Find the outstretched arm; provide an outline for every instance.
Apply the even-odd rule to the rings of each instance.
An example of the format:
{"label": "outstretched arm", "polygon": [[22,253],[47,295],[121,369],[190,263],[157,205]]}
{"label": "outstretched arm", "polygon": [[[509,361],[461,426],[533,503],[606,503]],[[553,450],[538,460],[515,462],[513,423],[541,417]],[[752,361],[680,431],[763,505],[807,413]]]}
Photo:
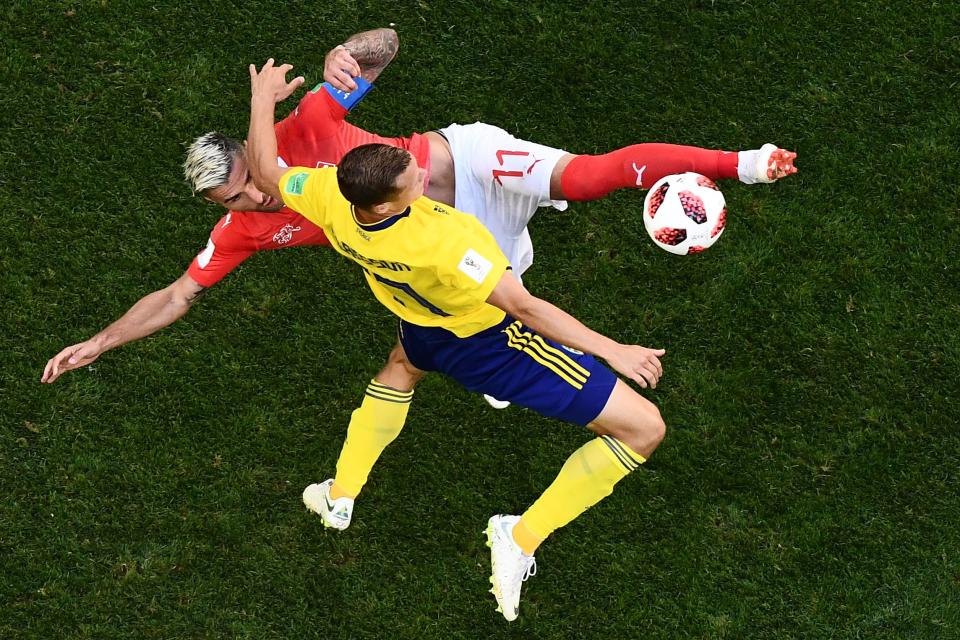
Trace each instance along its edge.
{"label": "outstretched arm", "polygon": [[353,78],[359,76],[372,83],[395,57],[399,46],[399,40],[396,32],[388,27],[355,34],[342,44],[335,47],[326,55],[323,76],[325,81],[335,88],[344,91],[353,91],[358,88]]}
{"label": "outstretched arm", "polygon": [[277,141],[274,126],[274,118],[275,104],[289,97],[305,80],[301,75],[287,83],[286,75],[293,67],[288,63],[274,68],[274,60],[270,57],[259,73],[252,63],[249,68],[251,83],[251,112],[246,151],[249,169],[254,182],[260,190],[282,201],[279,189],[279,180],[287,170],[277,165]]}
{"label": "outstretched arm", "polygon": [[65,372],[91,364],[103,353],[131,341],[150,335],[182,318],[205,289],[195,281],[185,272],[180,278],[165,288],[146,295],[136,303],[120,318],[86,341],[67,347],[47,362],[41,379],[41,383],[52,383]]}
{"label": "outstretched arm", "polygon": [[658,358],[666,353],[664,349],[651,349],[635,345],[623,345],[588,328],[574,317],[548,302],[531,295],[516,279],[509,270],[503,276],[487,300],[488,303],[501,309],[539,333],[566,346],[603,358],[614,369],[643,387],[655,387],[662,373],[662,366]]}

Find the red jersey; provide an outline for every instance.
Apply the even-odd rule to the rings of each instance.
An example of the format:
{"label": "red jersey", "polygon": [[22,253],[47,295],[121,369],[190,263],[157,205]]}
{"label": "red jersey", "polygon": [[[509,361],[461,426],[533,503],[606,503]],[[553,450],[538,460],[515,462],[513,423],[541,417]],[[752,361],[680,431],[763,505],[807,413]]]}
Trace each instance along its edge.
{"label": "red jersey", "polygon": [[[322,86],[306,95],[290,115],[275,125],[278,145],[278,163],[282,166],[296,166],[317,167],[336,164],[350,150],[362,144],[381,143],[410,150],[420,167],[429,170],[429,140],[416,132],[409,137],[384,138],[349,124],[344,119],[348,111],[331,97]],[[219,220],[211,232],[206,248],[195,257],[188,269],[189,276],[201,286],[211,287],[239,264],[258,251],[305,245],[330,245],[321,229],[296,212],[285,207],[276,212],[230,211]]]}

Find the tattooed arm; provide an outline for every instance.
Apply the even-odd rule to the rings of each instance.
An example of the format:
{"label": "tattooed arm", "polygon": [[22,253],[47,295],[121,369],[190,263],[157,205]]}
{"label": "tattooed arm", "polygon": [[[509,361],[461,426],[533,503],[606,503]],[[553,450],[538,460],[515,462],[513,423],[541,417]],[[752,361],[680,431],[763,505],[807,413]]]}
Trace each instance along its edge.
{"label": "tattooed arm", "polygon": [[186,314],[192,305],[206,289],[185,273],[180,278],[165,288],[146,295],[136,303],[120,318],[86,341],[67,347],[48,361],[41,379],[43,383],[52,383],[64,372],[91,364],[103,353],[128,342],[145,337],[171,324]]}
{"label": "tattooed arm", "polygon": [[372,84],[393,59],[398,51],[399,40],[395,30],[388,28],[382,28],[356,34],[350,37],[347,41],[331,50],[325,58],[324,79],[335,88],[345,91],[351,91],[357,89],[352,77],[361,76]]}

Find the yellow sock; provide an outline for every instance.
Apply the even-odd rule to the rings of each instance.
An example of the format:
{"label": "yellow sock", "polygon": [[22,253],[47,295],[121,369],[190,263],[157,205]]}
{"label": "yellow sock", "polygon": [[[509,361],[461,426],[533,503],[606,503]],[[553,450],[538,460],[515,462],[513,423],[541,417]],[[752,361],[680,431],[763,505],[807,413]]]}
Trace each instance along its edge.
{"label": "yellow sock", "polygon": [[543,539],[534,534],[525,524],[522,517],[521,520],[517,522],[512,531],[513,539],[523,551],[529,555],[533,555],[538,546],[542,543]]}
{"label": "yellow sock", "polygon": [[385,448],[394,440],[403,428],[414,391],[405,392],[394,389],[373,380],[368,386],[361,406],[353,412],[344,444],[337,462],[337,471],[334,484],[331,490],[331,498],[347,497],[356,498],[367,480],[368,474]]}
{"label": "yellow sock", "polygon": [[553,482],[523,515],[513,530],[514,541],[528,554],[532,554],[543,540],[555,530],[569,523],[587,509],[611,493],[615,484],[646,460],[619,440],[610,436],[602,436],[587,443],[570,456]]}

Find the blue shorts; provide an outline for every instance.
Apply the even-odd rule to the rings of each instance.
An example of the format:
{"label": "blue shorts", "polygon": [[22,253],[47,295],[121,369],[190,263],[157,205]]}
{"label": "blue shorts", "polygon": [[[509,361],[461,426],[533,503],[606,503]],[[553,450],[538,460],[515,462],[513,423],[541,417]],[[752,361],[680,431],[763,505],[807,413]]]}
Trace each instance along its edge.
{"label": "blue shorts", "polygon": [[419,369],[447,374],[468,389],[535,410],[542,415],[582,425],[592,422],[604,408],[618,379],[612,372],[593,357],[570,349],[541,336],[508,315],[500,324],[469,337],[461,339],[447,329],[417,326],[401,320],[399,326],[399,339],[410,362]]}

